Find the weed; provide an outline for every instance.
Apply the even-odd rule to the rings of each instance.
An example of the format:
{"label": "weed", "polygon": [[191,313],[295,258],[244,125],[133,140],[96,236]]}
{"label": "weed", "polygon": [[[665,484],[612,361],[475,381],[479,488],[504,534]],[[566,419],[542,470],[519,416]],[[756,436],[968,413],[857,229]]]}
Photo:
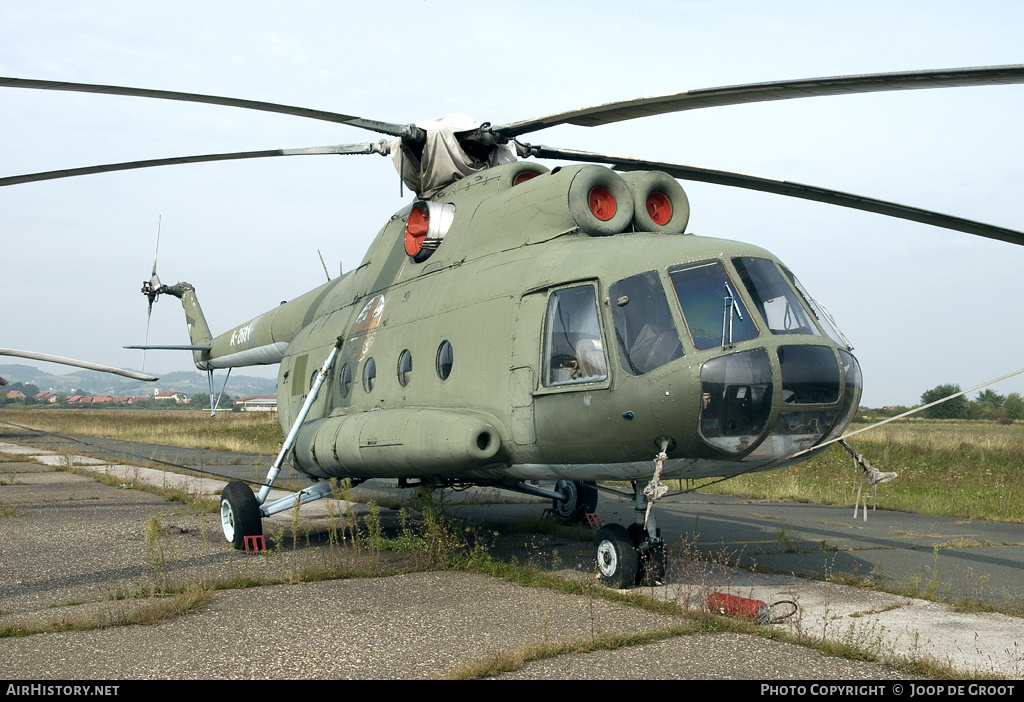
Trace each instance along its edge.
{"label": "weed", "polygon": [[382,550],[383,538],[380,517],[380,508],[374,500],[367,503],[368,512],[363,520],[367,528],[367,544],[371,553],[378,553]]}
{"label": "weed", "polygon": [[154,577],[154,581],[160,584],[155,586],[158,591],[167,587],[168,581],[168,570],[162,540],[160,534],[162,519],[160,515],[151,515],[147,521],[145,529],[146,549],[146,565]]}
{"label": "weed", "polygon": [[799,553],[799,544],[791,533],[792,528],[784,519],[778,530],[775,545],[776,552],[780,549],[787,553]]}
{"label": "weed", "polygon": [[278,529],[271,531],[269,535],[271,541],[272,547],[275,552],[281,552],[283,547],[284,535],[284,528],[278,528]]}
{"label": "weed", "polygon": [[82,604],[83,600],[80,598],[69,598],[69,599],[59,603],[49,603],[46,605],[48,609],[70,606],[74,606]]}

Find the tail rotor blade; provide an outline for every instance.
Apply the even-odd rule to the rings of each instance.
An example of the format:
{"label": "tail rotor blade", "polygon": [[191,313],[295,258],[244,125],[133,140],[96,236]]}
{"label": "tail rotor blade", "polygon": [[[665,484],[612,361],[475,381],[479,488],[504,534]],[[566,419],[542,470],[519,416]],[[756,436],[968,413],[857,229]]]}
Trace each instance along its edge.
{"label": "tail rotor blade", "polygon": [[[144,344],[148,346],[148,336],[149,332],[152,309],[152,302],[150,302],[147,313],[147,318],[145,336],[145,340]],[[145,369],[146,357],[146,348],[143,349],[142,371],[146,370]]]}
{"label": "tail rotor blade", "polygon": [[[151,277],[148,283],[143,283],[143,293],[148,297],[148,304],[145,337],[145,344],[148,345],[148,337],[150,326],[153,304],[158,297],[161,284],[157,272],[157,263],[159,247],[159,242],[162,220],[162,214],[158,218],[158,224]],[[146,353],[145,348],[143,351],[142,370],[145,371]]]}
{"label": "tail rotor blade", "polygon": [[162,218],[162,214],[158,218],[158,230],[156,235],[156,239],[153,264],[151,276],[151,284],[155,283],[155,287],[159,287],[159,279],[157,275],[157,261],[159,246],[159,242]]}

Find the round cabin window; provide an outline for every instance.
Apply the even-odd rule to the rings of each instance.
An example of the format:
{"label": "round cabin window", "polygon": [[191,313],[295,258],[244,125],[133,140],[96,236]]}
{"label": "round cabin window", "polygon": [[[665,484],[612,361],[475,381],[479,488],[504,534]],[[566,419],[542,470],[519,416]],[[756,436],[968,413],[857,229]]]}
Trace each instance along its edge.
{"label": "round cabin window", "polygon": [[446,380],[450,376],[453,365],[453,349],[451,344],[447,339],[440,344],[437,354],[436,365],[437,376],[442,380]]}
{"label": "round cabin window", "polygon": [[342,367],[339,373],[339,383],[341,395],[343,397],[347,397],[351,389],[352,379],[352,372],[350,366],[346,363]]}
{"label": "round cabin window", "polygon": [[402,351],[398,360],[397,372],[400,386],[405,387],[411,379],[412,367],[412,359],[411,354],[407,349]]}
{"label": "round cabin window", "polygon": [[368,358],[364,365],[363,378],[363,386],[365,391],[369,393],[373,390],[376,376],[376,370],[374,358]]}

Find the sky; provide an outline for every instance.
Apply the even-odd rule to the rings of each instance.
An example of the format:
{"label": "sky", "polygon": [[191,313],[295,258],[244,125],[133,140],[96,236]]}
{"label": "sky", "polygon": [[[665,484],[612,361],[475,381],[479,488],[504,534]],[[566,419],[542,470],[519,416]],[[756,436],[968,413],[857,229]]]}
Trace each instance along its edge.
{"label": "sky", "polygon": [[[1012,1],[790,2],[538,2],[496,3],[395,0],[385,4],[342,2],[64,2],[0,0],[0,75],[173,90],[291,104],[404,124],[459,111],[496,125],[616,100],[724,85],[836,75],[1023,63],[1024,4]],[[374,155],[297,157],[168,167],[0,187],[0,344],[139,369],[143,352],[121,349],[146,337],[146,304],[138,288],[150,275],[159,220],[159,274],[163,282],[191,281],[216,335],[324,282],[320,251],[332,275],[356,267],[387,217],[408,203],[390,161]],[[866,406],[916,404],[925,390],[946,382],[969,387],[1024,366],[1024,332],[1016,314],[1024,292],[1024,248],[867,213],[732,188],[684,182],[692,210],[688,232],[750,242],[776,253],[835,317],[863,366]],[[525,137],[535,143],[730,170],[832,188],[1024,230],[1020,193],[1024,175],[1024,84],[806,99],[700,110],[593,128],[559,126]],[[325,122],[223,107],[134,98],[0,88],[0,176],[112,162],[195,154],[375,141],[374,134]],[[154,306],[149,343],[188,343],[180,303],[165,296]],[[151,350],[145,369],[157,374],[193,368],[189,354]],[[1024,391],[1022,375],[993,387],[1002,394]]]}

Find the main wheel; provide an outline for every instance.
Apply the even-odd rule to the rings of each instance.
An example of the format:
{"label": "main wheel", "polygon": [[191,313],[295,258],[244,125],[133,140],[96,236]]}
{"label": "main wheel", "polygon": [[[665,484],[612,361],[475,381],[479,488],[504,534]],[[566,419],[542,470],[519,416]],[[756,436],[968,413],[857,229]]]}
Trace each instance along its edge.
{"label": "main wheel", "polygon": [[660,540],[651,543],[648,531],[634,522],[627,530],[637,551],[638,557],[638,567],[635,585],[652,586],[660,582],[664,582],[665,577],[667,556],[664,542]]}
{"label": "main wheel", "polygon": [[245,537],[262,535],[262,521],[255,495],[246,483],[237,480],[229,483],[221,493],[221,518],[224,534],[227,540],[233,544],[236,549],[243,549]]}
{"label": "main wheel", "polygon": [[605,585],[618,589],[630,587],[635,584],[638,572],[638,556],[631,537],[625,528],[618,524],[610,524],[602,527],[597,533],[594,540],[597,564],[601,580]]}
{"label": "main wheel", "polygon": [[569,481],[561,480],[556,483],[555,490],[567,496],[565,500],[552,499],[552,510],[561,523],[569,525],[585,522],[586,515],[595,511],[598,500],[598,492],[594,482]]}

